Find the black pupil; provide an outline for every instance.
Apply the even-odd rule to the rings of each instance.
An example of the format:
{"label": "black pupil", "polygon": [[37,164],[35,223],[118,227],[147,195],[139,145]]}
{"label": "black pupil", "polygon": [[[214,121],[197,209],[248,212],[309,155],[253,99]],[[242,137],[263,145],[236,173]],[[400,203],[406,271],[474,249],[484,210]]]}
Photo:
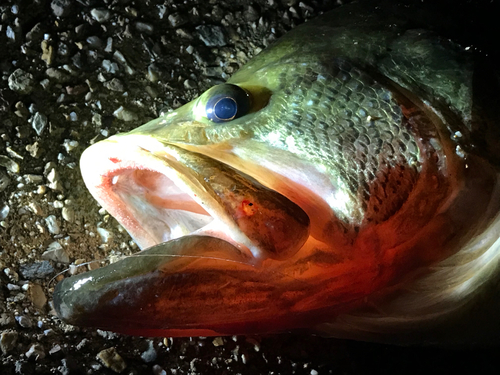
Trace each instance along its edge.
{"label": "black pupil", "polygon": [[214,113],[216,117],[222,120],[229,120],[235,117],[237,113],[238,109],[237,104],[235,100],[231,98],[225,97],[220,100],[215,104],[214,109]]}

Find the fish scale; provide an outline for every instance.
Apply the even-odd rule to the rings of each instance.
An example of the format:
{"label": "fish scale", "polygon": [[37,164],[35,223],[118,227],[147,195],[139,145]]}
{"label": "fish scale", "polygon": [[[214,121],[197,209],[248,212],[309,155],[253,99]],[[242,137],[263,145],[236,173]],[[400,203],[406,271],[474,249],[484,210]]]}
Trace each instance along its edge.
{"label": "fish scale", "polygon": [[[330,168],[332,180],[340,181],[341,186],[346,186],[346,192],[352,201],[349,211],[335,213],[350,225],[360,225],[363,220],[374,221],[383,221],[400,206],[395,203],[387,204],[392,208],[385,213],[368,200],[378,201],[373,192],[391,188],[383,184],[392,180],[390,175],[404,176],[404,180],[414,180],[419,167],[419,159],[418,147],[409,129],[404,129],[402,111],[388,90],[345,61],[340,61],[333,68],[321,65],[299,66],[285,73],[280,74],[280,87],[286,88],[281,96],[273,98],[281,110],[268,121],[265,127],[254,126],[254,133],[258,140],[259,134],[266,136],[269,132],[278,130],[283,148],[289,150],[290,137],[293,137],[293,152],[314,162],[318,161]],[[412,183],[396,195],[395,202],[403,203],[411,190]],[[396,160],[409,166],[403,174],[390,168]],[[372,180],[367,175],[375,176],[377,171],[382,171],[377,174],[379,180],[376,187],[370,187]],[[384,158],[374,159],[371,155],[380,155]],[[361,112],[366,116],[349,116]],[[365,216],[369,206],[372,215]],[[376,120],[367,119],[368,115]],[[389,197],[395,195],[385,194]]]}

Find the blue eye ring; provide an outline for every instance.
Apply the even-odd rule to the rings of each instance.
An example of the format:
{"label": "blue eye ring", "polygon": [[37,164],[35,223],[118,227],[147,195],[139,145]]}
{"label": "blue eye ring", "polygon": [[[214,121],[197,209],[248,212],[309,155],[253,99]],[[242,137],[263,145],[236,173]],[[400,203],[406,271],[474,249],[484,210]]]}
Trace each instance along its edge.
{"label": "blue eye ring", "polygon": [[245,115],[249,112],[251,105],[251,98],[248,92],[239,86],[231,84],[222,84],[212,88],[209,93],[209,97],[205,109],[206,115],[208,119],[216,123],[222,123],[230,121]]}

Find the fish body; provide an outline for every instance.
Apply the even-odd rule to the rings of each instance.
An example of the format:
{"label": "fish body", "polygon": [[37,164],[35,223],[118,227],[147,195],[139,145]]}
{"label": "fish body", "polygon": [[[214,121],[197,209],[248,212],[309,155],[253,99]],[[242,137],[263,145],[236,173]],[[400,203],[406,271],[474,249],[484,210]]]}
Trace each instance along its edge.
{"label": "fish body", "polygon": [[421,26],[411,12],[380,1],[376,7],[351,3],[293,30],[242,68],[225,84],[215,86],[190,103],[128,133],[115,135],[88,148],[80,159],[83,178],[91,193],[128,231],[142,249],[140,253],[109,266],[61,281],[54,292],[56,313],[68,323],[133,334],[162,336],[225,335],[278,332],[305,329],[338,337],[403,343],[462,341],[494,338],[492,327],[454,330],[477,310],[478,302],[496,283],[500,257],[498,240],[500,199],[498,165],[500,159],[498,117],[490,106],[498,86],[497,74],[457,43]]}

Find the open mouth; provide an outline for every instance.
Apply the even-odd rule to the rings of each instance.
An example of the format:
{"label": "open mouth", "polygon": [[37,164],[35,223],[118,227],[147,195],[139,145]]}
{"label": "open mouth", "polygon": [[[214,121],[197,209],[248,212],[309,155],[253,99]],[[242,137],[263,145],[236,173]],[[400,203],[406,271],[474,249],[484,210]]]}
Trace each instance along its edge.
{"label": "open mouth", "polygon": [[[125,204],[130,216],[134,217],[138,223],[141,223],[148,235],[156,244],[191,234],[208,226],[213,220],[209,213],[188,194],[182,190],[167,176],[154,171],[144,170],[130,170],[124,169],[112,178],[112,189],[118,199]],[[138,243],[142,243],[141,238],[137,238]],[[149,243],[140,247],[148,247]]]}
{"label": "open mouth", "polygon": [[213,159],[163,143],[145,135],[126,135],[114,137],[94,145],[85,151],[81,160],[82,175],[89,190],[102,206],[121,223],[142,249],[188,235],[204,235],[224,239],[254,260],[289,258],[301,248],[309,236],[309,218],[300,207],[278,193],[266,188],[251,178]]}

